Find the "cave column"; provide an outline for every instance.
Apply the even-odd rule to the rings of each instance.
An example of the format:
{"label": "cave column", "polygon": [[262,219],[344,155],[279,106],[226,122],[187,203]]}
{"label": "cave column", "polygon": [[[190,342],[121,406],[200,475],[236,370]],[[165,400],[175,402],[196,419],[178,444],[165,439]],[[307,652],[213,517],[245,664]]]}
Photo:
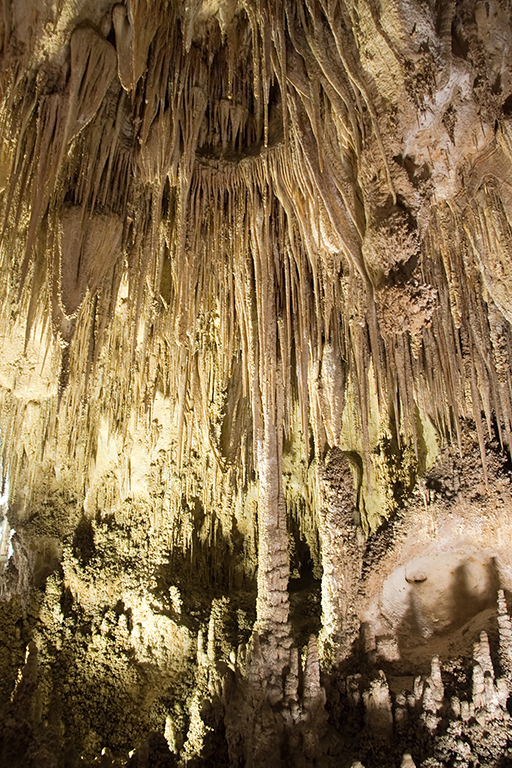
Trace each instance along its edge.
{"label": "cave column", "polygon": [[279,447],[280,440],[274,415],[268,401],[268,394],[263,386],[262,399],[264,410],[262,430],[257,440],[256,453],[259,484],[258,507],[258,571],[257,626],[262,630],[287,626],[289,609],[288,590],[289,563],[288,558],[288,537],[285,506],[282,489]]}
{"label": "cave column", "polygon": [[[247,191],[250,220],[250,244],[244,260],[235,272],[240,300],[240,313],[244,320],[244,332],[247,343],[247,370],[250,384],[253,427],[254,462],[258,485],[257,528],[258,532],[258,558],[256,620],[247,652],[244,675],[246,682],[243,696],[227,714],[227,721],[233,725],[232,743],[241,741],[246,768],[261,768],[270,758],[275,766],[281,765],[280,758],[284,727],[283,710],[288,709],[288,721],[292,720],[292,708],[297,708],[298,656],[294,651],[289,620],[289,601],[288,590],[289,568],[287,518],[282,483],[282,458],[284,395],[283,361],[279,352],[278,321],[278,287],[276,283],[275,262],[281,261],[271,221],[271,206],[263,179],[259,179],[257,184],[248,183]],[[240,712],[245,712],[244,732],[239,732]]]}
{"label": "cave column", "polygon": [[261,633],[271,629],[273,634],[277,629],[277,637],[290,634],[288,623],[289,606],[288,591],[289,562],[288,557],[288,537],[285,505],[282,486],[282,431],[284,402],[282,364],[278,354],[278,349],[275,272],[273,250],[276,246],[269,236],[270,218],[269,205],[264,194],[255,196],[254,202],[256,207],[252,245],[253,256],[255,303],[252,323],[253,345],[253,413],[256,469],[258,474],[258,585],[256,630]]}
{"label": "cave column", "polygon": [[252,339],[252,398],[255,466],[258,478],[258,564],[256,618],[248,659],[247,678],[251,681],[249,694],[253,701],[254,731],[247,745],[248,764],[258,765],[260,751],[279,755],[279,733],[282,727],[271,708],[285,700],[286,678],[285,670],[291,670],[292,639],[289,618],[288,578],[289,574],[288,537],[286,511],[282,485],[282,438],[284,401],[282,363],[278,352],[277,293],[275,277],[273,244],[269,235],[269,213],[262,198],[258,196],[255,207],[255,224],[252,236],[252,267],[247,275],[252,284],[252,316],[250,332]]}

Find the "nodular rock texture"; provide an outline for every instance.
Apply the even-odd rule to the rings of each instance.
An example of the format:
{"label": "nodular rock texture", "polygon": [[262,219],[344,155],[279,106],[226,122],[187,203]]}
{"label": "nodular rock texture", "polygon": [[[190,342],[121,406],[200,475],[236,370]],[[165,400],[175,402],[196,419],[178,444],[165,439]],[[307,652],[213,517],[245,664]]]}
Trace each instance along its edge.
{"label": "nodular rock texture", "polygon": [[399,767],[512,765],[512,628],[507,606],[512,598],[512,6],[509,0],[200,0],[0,0],[0,431],[2,479],[0,546],[0,765],[12,768],[208,766]]}

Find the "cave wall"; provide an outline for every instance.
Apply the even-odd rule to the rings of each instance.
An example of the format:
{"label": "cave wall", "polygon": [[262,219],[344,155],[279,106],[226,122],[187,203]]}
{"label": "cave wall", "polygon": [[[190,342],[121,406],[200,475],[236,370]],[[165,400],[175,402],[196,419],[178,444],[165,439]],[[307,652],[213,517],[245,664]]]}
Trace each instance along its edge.
{"label": "cave wall", "polygon": [[511,543],[512,171],[512,9],[509,0],[314,0],[176,1],[2,0],[0,18],[0,434],[3,485],[1,543],[1,765],[340,765],[506,765],[512,746],[509,735]]}

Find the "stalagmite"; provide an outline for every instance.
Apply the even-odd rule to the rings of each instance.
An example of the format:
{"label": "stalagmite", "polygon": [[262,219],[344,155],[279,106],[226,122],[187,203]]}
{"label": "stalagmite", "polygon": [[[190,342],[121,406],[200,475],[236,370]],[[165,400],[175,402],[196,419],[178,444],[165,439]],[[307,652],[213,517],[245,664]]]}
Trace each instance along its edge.
{"label": "stalagmite", "polygon": [[380,670],[378,676],[370,681],[369,689],[364,692],[363,697],[365,705],[366,723],[370,731],[378,737],[390,740],[391,736],[393,722],[391,698],[385,674]]}
{"label": "stalagmite", "polygon": [[426,679],[424,688],[422,705],[426,716],[425,722],[429,730],[435,730],[439,721],[438,714],[443,706],[444,698],[444,686],[442,680],[440,662],[437,656],[432,659],[430,676]]}
{"label": "stalagmite", "polygon": [[505,594],[503,590],[499,590],[498,595],[498,617],[497,615],[499,634],[499,656],[501,669],[509,687],[512,685],[512,624],[508,610]]}
{"label": "stalagmite", "polygon": [[488,718],[492,718],[496,710],[499,710],[499,698],[495,687],[494,670],[491,658],[488,638],[486,633],[482,632],[480,636],[480,641],[475,644],[473,657],[475,664],[473,670],[473,699],[474,715],[479,722],[485,723]]}
{"label": "stalagmite", "polygon": [[333,656],[337,661],[348,652],[350,645],[359,629],[357,619],[355,604],[362,563],[362,549],[354,516],[355,510],[353,484],[353,475],[350,469],[348,460],[340,451],[327,456],[326,467],[321,470],[320,488],[319,535],[322,553],[323,576],[322,581],[323,641],[332,648]]}

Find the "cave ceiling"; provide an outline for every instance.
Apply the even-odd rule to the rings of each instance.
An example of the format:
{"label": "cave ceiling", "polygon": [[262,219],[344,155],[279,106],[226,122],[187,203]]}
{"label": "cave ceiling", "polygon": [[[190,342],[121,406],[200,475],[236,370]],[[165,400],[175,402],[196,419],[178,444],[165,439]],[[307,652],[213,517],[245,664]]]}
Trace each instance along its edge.
{"label": "cave ceiling", "polygon": [[[494,765],[512,755],[507,699],[512,689],[512,638],[506,603],[512,587],[512,327],[512,7],[509,0],[125,0],[0,0],[0,441],[2,478],[0,703],[3,720],[0,765],[13,766],[104,765],[278,766],[281,758],[296,766],[410,766],[462,765]],[[472,763],[453,735],[456,728],[485,727],[493,711],[493,744]],[[426,737],[415,753],[402,728],[407,708],[421,715]],[[473,663],[472,703],[456,689]],[[457,693],[449,718],[444,685]],[[494,681],[488,636],[499,658]],[[368,728],[376,737],[375,749],[364,746]],[[397,689],[411,678],[409,700]],[[464,744],[481,742],[472,730]]]}

